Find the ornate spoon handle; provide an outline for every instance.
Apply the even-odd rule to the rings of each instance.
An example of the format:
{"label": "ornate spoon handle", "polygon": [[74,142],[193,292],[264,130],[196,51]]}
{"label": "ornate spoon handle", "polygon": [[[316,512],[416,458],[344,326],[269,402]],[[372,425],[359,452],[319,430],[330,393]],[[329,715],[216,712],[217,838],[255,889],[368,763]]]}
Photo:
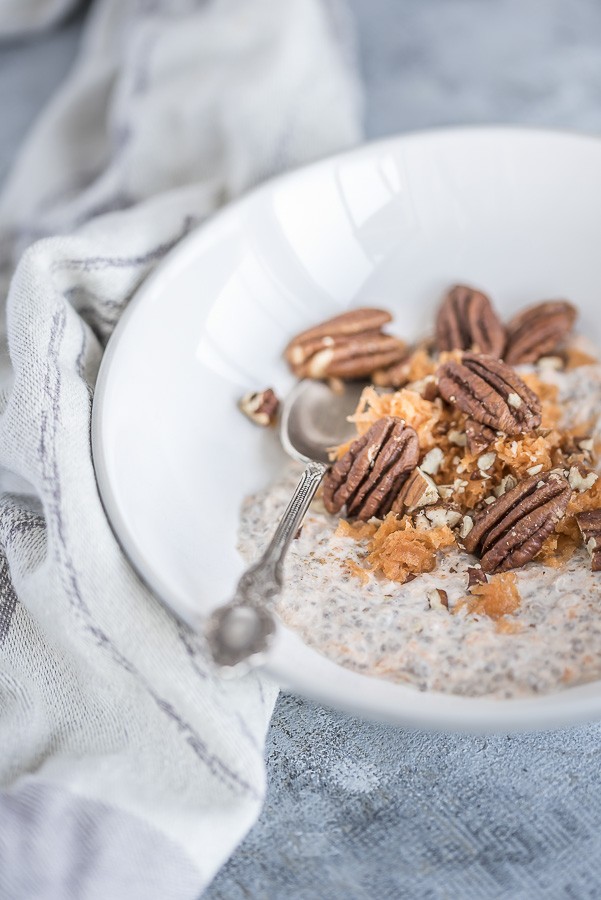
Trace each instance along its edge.
{"label": "ornate spoon handle", "polygon": [[245,667],[250,668],[260,663],[264,657],[275,632],[275,622],[271,609],[275,597],[280,592],[282,584],[282,567],[285,555],[328,468],[325,464],[313,461],[308,463],[268,546],[259,560],[242,575],[233,598],[229,603],[216,609],[208,619],[205,633],[211,655],[217,665],[229,669]]}

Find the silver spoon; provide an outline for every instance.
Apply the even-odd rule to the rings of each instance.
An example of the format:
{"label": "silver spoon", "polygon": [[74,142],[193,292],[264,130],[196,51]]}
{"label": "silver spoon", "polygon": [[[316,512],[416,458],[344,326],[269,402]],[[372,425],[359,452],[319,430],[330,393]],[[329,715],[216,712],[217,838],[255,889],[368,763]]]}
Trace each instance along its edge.
{"label": "silver spoon", "polygon": [[280,437],[284,450],[293,458],[306,464],[300,480],[268,546],[259,560],[244,572],[238,583],[233,600],[213,612],[207,621],[205,633],[209,649],[214,661],[225,673],[249,669],[263,662],[275,633],[276,624],[272,610],[275,597],[280,593],[282,586],[282,572],[285,555],[328,468],[328,449],[349,439],[355,431],[346,418],[355,410],[365,383],[346,383],[342,393],[334,392],[325,383],[305,380],[298,383],[284,402],[280,422]]}

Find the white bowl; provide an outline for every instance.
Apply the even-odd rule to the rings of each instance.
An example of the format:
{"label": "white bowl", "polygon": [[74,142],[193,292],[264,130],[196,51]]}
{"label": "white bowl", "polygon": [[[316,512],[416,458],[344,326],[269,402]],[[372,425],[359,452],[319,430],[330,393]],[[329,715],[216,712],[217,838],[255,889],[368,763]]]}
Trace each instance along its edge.
{"label": "white bowl", "polygon": [[[235,409],[240,393],[270,385],[282,396],[293,383],[280,354],[291,335],[323,318],[357,305],[385,306],[395,313],[395,328],[409,339],[427,331],[444,288],[459,280],[489,291],[502,314],[543,298],[568,297],[581,308],[580,329],[600,341],[599,305],[601,290],[601,141],[590,137],[515,128],[466,128],[414,134],[365,146],[269,182],[220,213],[182,242],[137,293],[110,341],[99,376],[94,404],[93,447],[99,489],[115,532],[142,577],[174,611],[196,629],[211,609],[229,598],[244,564],[235,550],[239,508],[245,495],[271,482],[285,460],[273,433],[254,428]],[[600,681],[533,699],[493,700],[428,693],[347,671],[305,646],[293,633],[281,627],[267,670],[283,685],[333,705],[405,725],[478,731],[531,729],[601,717]]]}

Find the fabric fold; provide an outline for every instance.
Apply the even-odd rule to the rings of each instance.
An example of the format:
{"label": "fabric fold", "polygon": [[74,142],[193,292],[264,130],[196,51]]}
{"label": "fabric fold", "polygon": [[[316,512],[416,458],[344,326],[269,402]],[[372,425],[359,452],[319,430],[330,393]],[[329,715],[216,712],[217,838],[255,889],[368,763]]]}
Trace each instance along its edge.
{"label": "fabric fold", "polygon": [[90,447],[90,423],[95,378],[106,343],[132,295],[176,243],[218,206],[269,175],[356,143],[360,135],[360,92],[337,26],[345,12],[312,0],[217,0],[213,2],[101,0],[92,8],[76,69],[33,131],[0,200],[0,268],[8,295],[6,321],[9,353],[0,396],[0,461],[4,477],[0,516],[0,895],[13,897],[101,897],[110,896],[177,898],[198,895],[257,818],[264,794],[263,740],[278,689],[259,675],[224,683],[210,673],[200,639],[173,617],[136,577],[114,538],[97,493]]}

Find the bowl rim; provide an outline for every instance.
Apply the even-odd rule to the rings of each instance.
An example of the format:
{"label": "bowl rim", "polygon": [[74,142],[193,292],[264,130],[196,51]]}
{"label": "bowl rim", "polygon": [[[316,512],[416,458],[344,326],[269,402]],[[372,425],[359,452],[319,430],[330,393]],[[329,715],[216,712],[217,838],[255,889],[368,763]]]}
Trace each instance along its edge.
{"label": "bowl rim", "polygon": [[[471,125],[467,124],[419,129],[375,139],[282,173],[259,184],[211,214],[171,249],[135,291],[112,333],[103,354],[97,375],[91,413],[91,440],[93,467],[99,495],[110,526],[125,556],[148,589],[178,618],[195,627],[170,601],[170,588],[149,566],[128,533],[128,529],[112,492],[102,438],[106,408],[104,401],[113,360],[118,351],[121,337],[138,307],[160,282],[169,268],[182,264],[193,249],[201,233],[237,215],[239,209],[254,202],[256,198],[277,188],[280,183],[291,181],[338,162],[379,152],[408,143],[460,137],[466,139],[497,135],[501,138],[529,137],[598,145],[601,152],[601,136],[577,130],[506,124]],[[389,722],[404,727],[457,732],[520,732],[551,728],[601,718],[601,689],[594,693],[594,686],[601,687],[601,679],[534,697],[501,699],[417,691],[414,687],[354,673],[366,685],[366,689],[351,696],[343,696],[329,683],[317,682],[309,667],[298,673],[293,686],[287,685],[277,662],[269,658],[260,670],[280,684],[322,703],[366,718]],[[364,697],[373,681],[409,692],[415,698],[423,698],[424,702],[411,705],[411,709],[392,712],[389,701],[378,703]]]}

